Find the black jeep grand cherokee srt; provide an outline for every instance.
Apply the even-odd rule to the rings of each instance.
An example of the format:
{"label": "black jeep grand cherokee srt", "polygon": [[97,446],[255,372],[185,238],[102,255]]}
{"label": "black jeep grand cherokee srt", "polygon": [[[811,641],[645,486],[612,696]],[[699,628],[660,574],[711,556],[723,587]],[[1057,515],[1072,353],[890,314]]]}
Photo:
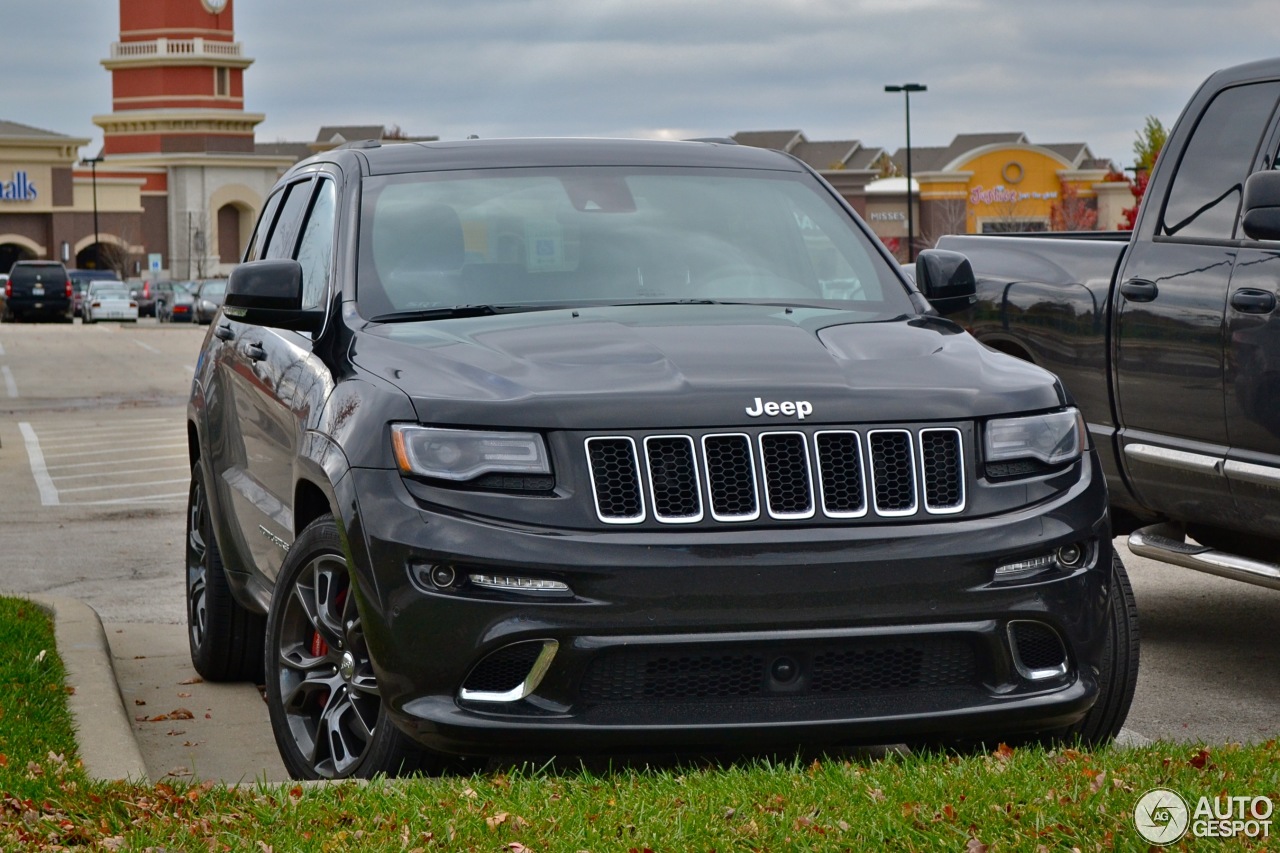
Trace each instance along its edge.
{"label": "black jeep grand cherokee srt", "polygon": [[1077,411],[1053,375],[983,347],[938,312],[967,303],[975,286],[966,261],[941,253],[921,265],[917,292],[846,203],[807,166],[781,153],[708,142],[519,140],[349,146],[298,163],[273,191],[199,359],[188,410],[192,475],[186,560],[191,652],[197,670],[209,679],[264,678],[273,728],[287,769],[299,778],[442,770],[452,756],[1037,738],[1106,741],[1121,728],[1138,672],[1134,596],[1112,547],[1104,482]]}

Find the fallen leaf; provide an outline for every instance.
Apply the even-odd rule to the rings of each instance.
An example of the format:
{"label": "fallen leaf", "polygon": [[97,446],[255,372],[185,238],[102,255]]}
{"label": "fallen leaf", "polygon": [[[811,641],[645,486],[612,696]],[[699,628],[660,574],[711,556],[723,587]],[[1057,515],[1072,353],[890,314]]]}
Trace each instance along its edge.
{"label": "fallen leaf", "polygon": [[966,853],[985,853],[989,850],[988,846],[976,838],[970,837],[966,845]]}
{"label": "fallen leaf", "polygon": [[135,699],[133,703],[137,706],[144,706],[147,704],[145,700],[139,699]]}
{"label": "fallen leaf", "polygon": [[1210,765],[1209,759],[1210,755],[1209,750],[1201,749],[1198,753],[1189,760],[1189,764],[1194,768],[1202,770]]}
{"label": "fallen leaf", "polygon": [[188,692],[180,692],[176,694],[178,698],[191,698],[192,694]]}
{"label": "fallen leaf", "polygon": [[203,683],[204,679],[199,676],[194,676],[185,680],[178,682],[179,685],[190,685]]}

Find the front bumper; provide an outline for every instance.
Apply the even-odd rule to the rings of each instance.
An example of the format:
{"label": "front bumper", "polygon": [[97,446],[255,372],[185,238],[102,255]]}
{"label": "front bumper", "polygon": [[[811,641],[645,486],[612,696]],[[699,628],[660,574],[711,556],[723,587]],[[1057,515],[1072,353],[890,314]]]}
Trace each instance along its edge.
{"label": "front bumper", "polygon": [[[508,526],[427,506],[410,495],[396,472],[356,469],[346,481],[347,526],[370,652],[384,701],[397,725],[431,748],[455,753],[590,752],[659,747],[712,749],[823,743],[887,743],[926,737],[1000,737],[1067,726],[1082,718],[1096,699],[1112,557],[1105,488],[1093,454],[1087,455],[1073,487],[1034,507],[996,517],[871,526],[662,532],[553,530]],[[1047,554],[1072,543],[1085,543],[1089,556],[1077,567],[1056,566],[1019,581],[995,582],[995,567]],[[567,592],[494,591],[467,581],[477,575],[559,581]]]}

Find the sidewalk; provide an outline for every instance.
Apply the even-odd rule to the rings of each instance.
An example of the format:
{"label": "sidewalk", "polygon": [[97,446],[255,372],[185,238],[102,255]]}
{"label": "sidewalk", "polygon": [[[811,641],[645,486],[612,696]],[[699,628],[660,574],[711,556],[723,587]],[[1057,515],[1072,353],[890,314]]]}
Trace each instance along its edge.
{"label": "sidewalk", "polygon": [[195,672],[190,661],[185,625],[140,623],[103,624],[92,607],[73,599],[31,596],[55,616],[57,649],[67,669],[67,684],[76,690],[68,698],[87,775],[104,779],[214,781],[228,784],[289,781],[272,735],[265,703],[255,685],[204,683]]}

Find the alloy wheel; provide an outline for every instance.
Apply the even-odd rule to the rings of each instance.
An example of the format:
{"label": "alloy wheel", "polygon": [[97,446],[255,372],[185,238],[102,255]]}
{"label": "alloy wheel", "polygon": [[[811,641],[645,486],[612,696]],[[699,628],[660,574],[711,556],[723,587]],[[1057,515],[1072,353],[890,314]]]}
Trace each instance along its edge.
{"label": "alloy wheel", "polygon": [[353,595],[346,561],[337,554],[321,554],[313,558],[298,574],[291,588],[281,592],[288,596],[279,620],[274,672],[288,731],[298,752],[317,775],[324,778],[340,778],[353,774],[374,741],[381,700]]}

